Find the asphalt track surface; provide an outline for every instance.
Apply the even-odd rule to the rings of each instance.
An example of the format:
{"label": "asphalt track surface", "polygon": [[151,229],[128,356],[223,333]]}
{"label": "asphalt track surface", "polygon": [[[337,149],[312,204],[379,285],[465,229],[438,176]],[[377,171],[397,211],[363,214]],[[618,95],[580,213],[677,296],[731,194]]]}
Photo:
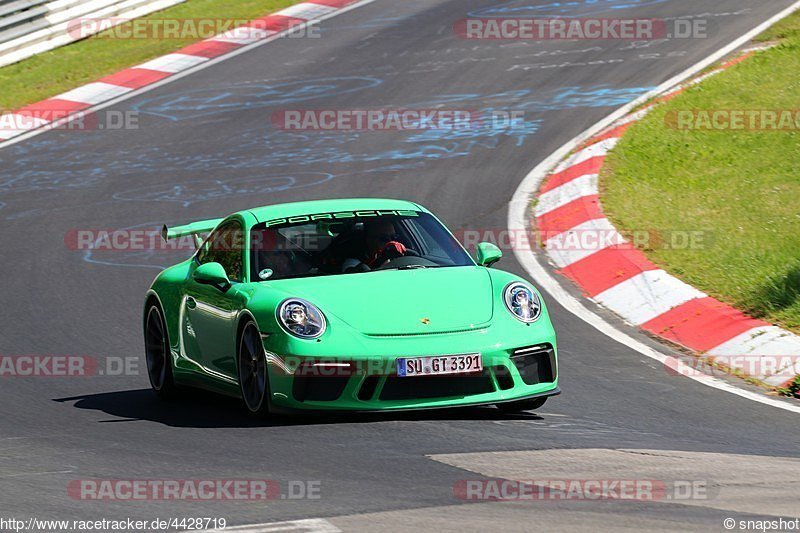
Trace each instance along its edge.
{"label": "asphalt track surface", "polygon": [[[459,480],[502,474],[503,458],[486,452],[527,451],[534,466],[537,451],[545,451],[562,476],[590,476],[593,469],[571,472],[569,450],[590,450],[599,465],[607,463],[601,450],[634,449],[714,457],[692,475],[720,479],[746,464],[739,481],[764,476],[771,457],[799,458],[797,416],[671,375],[653,361],[604,337],[547,299],[559,337],[562,394],[535,415],[505,416],[490,408],[394,415],[288,419],[256,424],[241,413],[235,401],[200,393],[174,405],[159,403],[150,392],[144,367],[140,318],[143,294],[160,267],[179,260],[181,253],[84,253],[65,246],[65,234],[73,229],[144,227],[215,217],[252,206],[307,199],[363,196],[408,198],[431,208],[452,229],[504,230],[509,199],[526,173],[555,149],[612,110],[690,66],[788,6],[790,1],[639,0],[557,3],[472,0],[379,0],[323,23],[323,39],[281,39],[113,107],[141,112],[138,130],[49,133],[0,150],[0,194],[2,289],[0,355],[68,354],[137,359],[140,375],[69,378],[7,378],[0,380],[0,516],[82,519],[193,516],[226,517],[233,525],[326,516],[345,529],[411,528],[416,520],[439,517],[438,529],[481,529],[481,518],[508,530],[605,528],[722,530],[722,518],[773,514],[768,508],[723,510],[719,506],[656,502],[569,502],[540,504],[467,504],[453,497],[453,485]],[[468,42],[453,36],[452,23],[470,13],[490,16],[511,5],[520,16],[663,17],[701,16],[709,20],[708,38],[657,41],[640,48],[623,41]],[[525,110],[526,127],[509,132],[286,133],[270,125],[272,111],[288,108],[436,108]],[[321,498],[265,502],[94,502],[72,500],[65,489],[72,479],[120,479],[255,478],[320,481]],[[619,477],[651,479],[681,466],[679,457],[660,466],[632,461]],[[392,294],[376,295],[375,312],[391,312]],[[509,250],[499,267],[525,275]],[[494,467],[463,468],[488,458],[496,457]],[[796,495],[796,486],[775,492],[773,500]],[[798,479],[796,461],[780,469]],[[465,458],[435,461],[436,454]]]}

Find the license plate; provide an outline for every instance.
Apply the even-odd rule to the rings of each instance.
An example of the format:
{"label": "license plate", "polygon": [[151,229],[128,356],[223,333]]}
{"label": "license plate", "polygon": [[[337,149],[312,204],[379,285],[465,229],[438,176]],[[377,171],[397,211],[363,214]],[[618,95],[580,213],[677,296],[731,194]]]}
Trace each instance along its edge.
{"label": "license plate", "polygon": [[483,370],[482,358],[480,354],[466,354],[464,355],[433,356],[410,358],[401,358],[397,359],[397,375],[400,377],[407,377],[425,375],[438,375],[459,374],[479,372]]}

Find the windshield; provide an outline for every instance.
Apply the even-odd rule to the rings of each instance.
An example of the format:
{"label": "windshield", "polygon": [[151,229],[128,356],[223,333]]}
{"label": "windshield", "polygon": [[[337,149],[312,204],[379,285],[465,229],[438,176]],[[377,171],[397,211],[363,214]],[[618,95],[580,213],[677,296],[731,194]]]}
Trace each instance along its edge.
{"label": "windshield", "polygon": [[376,270],[430,268],[474,265],[473,261],[451,234],[430,214],[413,211],[367,211],[316,215],[271,221],[254,226],[251,231],[251,245],[252,281],[258,281],[368,272]]}

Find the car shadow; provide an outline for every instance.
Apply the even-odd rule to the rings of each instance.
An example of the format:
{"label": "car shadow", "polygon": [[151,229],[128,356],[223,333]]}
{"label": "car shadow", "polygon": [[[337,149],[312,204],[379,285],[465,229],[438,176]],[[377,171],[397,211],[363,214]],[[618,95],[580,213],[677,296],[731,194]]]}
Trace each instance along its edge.
{"label": "car shadow", "polygon": [[102,420],[98,423],[113,423],[146,420],[174,427],[197,428],[226,428],[275,427],[301,425],[316,425],[354,423],[372,423],[388,421],[473,420],[542,420],[541,416],[528,412],[508,414],[490,406],[480,407],[436,409],[396,412],[364,413],[300,413],[289,415],[273,415],[264,419],[254,418],[245,412],[239,400],[197,389],[187,389],[178,400],[160,401],[150,389],[137,389],[53,399],[53,401],[66,404],[71,403],[77,409],[100,411],[115,418],[108,420]]}

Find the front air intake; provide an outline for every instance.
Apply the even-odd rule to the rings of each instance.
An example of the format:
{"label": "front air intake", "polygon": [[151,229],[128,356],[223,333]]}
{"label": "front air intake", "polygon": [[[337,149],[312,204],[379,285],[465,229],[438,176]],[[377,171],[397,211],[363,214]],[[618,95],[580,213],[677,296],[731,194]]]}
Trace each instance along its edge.
{"label": "front air intake", "polygon": [[514,350],[511,356],[512,361],[519,372],[524,384],[531,385],[554,382],[557,374],[556,365],[555,351],[550,344],[545,343],[521,348]]}

